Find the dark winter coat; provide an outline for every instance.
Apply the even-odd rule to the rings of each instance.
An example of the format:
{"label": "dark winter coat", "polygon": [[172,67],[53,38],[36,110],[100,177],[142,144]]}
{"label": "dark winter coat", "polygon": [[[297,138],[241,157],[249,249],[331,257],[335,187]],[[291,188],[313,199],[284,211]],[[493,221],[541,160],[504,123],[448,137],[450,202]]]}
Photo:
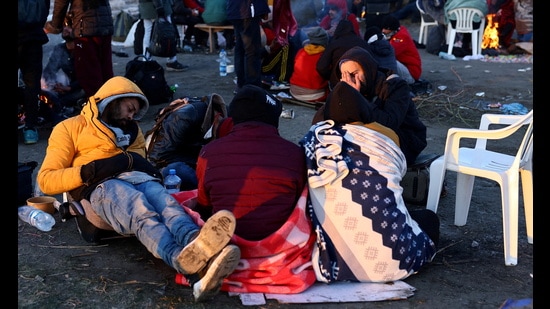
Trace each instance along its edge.
{"label": "dark winter coat", "polygon": [[81,37],[106,36],[111,36],[114,32],[114,23],[110,4],[108,0],[55,0],[54,8],[52,16],[51,24],[48,25],[54,28],[49,30],[53,33],[61,33],[64,20],[66,14],[72,25],[74,38]]}
{"label": "dark winter coat", "polygon": [[192,167],[196,166],[197,159],[201,148],[206,143],[201,127],[207,111],[208,103],[201,101],[191,101],[190,103],[179,109],[173,112],[164,119],[162,129],[159,133],[155,143],[149,146],[148,151],[148,159],[159,169],[165,167],[167,164],[175,162],[183,162]]}
{"label": "dark winter coat", "polygon": [[[342,59],[347,59],[358,62],[363,69],[366,81],[366,84],[361,87],[360,91],[367,100],[368,114],[372,117],[365,122],[377,122],[395,131],[399,138],[400,143],[400,147],[405,156],[409,166],[413,164],[416,158],[424,149],[427,145],[426,134],[426,127],[419,118],[418,112],[410,94],[410,88],[404,79],[395,75],[389,76],[389,72],[385,69],[379,67],[376,61],[369,52],[359,47],[356,47],[351,49],[342,56]],[[322,119],[318,111],[315,116],[314,122]],[[339,67],[335,70],[341,75]]]}
{"label": "dark winter coat", "polygon": [[248,19],[252,17],[251,13],[250,2],[254,8],[254,17],[260,17],[264,15],[267,16],[270,12],[267,0],[252,0],[248,1],[240,0],[227,0],[227,10],[226,12],[228,20],[235,20]]}
{"label": "dark winter coat", "polygon": [[363,47],[368,50],[369,47],[366,41],[355,33],[353,26],[348,20],[343,20],[338,24],[333,37],[317,63],[316,70],[322,77],[329,81],[330,88],[332,89],[340,79],[342,76],[337,74],[335,68],[338,67],[338,62],[340,58],[346,51],[355,46]]}

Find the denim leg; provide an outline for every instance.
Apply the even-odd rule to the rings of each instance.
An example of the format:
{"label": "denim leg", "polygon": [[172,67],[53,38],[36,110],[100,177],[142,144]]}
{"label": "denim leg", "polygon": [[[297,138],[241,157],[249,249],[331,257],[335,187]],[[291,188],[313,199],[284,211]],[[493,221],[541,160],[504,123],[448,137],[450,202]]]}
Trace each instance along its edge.
{"label": "denim leg", "polygon": [[160,183],[151,181],[136,185],[121,180],[113,179],[100,184],[91,194],[90,201],[94,211],[114,228],[119,234],[134,234],[138,239],[155,257],[160,258],[167,264],[176,269],[174,262],[184,246],[199,229],[199,228],[172,196],[168,194]]}
{"label": "denim leg", "polygon": [[180,190],[184,191],[196,189],[198,186],[198,182],[195,169],[194,169],[185,163],[180,161],[174,162],[167,165],[166,167],[162,168],[161,172],[164,178],[169,174],[169,169],[176,169],[176,175],[180,177],[181,183]]}

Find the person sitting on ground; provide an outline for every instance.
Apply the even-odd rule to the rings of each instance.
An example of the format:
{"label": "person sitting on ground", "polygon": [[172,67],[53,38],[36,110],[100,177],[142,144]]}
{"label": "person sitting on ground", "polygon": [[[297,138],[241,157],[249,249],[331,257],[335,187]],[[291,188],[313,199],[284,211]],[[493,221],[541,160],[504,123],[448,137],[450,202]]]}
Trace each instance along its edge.
{"label": "person sitting on ground", "polygon": [[232,243],[238,245],[242,253],[241,261],[236,269],[224,282],[221,290],[239,293],[282,293],[287,294],[300,293],[315,283],[315,276],[311,267],[311,253],[315,238],[311,223],[305,211],[307,195],[305,160],[303,152],[298,145],[281,137],[278,131],[279,120],[283,104],[271,94],[262,88],[254,85],[244,85],[228,106],[228,119],[234,124],[228,133],[204,146],[200,153],[197,165],[197,177],[199,181],[197,203],[194,209],[206,218],[221,211],[228,210],[234,214],[237,221]]}
{"label": "person sitting on ground", "polygon": [[[427,147],[426,132],[426,127],[420,119],[414,102],[411,97],[408,85],[402,78],[385,68],[380,67],[375,59],[365,48],[355,47],[345,53],[339,61],[340,65],[336,69],[338,76],[344,81],[350,84],[366,98],[365,103],[373,120],[393,130],[399,137],[400,145],[409,166],[413,165],[418,155]],[[312,123],[323,120],[324,107],[321,107],[314,116]]]}
{"label": "person sitting on ground", "polygon": [[334,33],[334,36],[330,39],[327,47],[317,62],[316,71],[325,79],[329,81],[329,89],[331,89],[339,82],[340,78],[337,74],[336,69],[341,56],[352,47],[358,46],[368,50],[369,48],[367,42],[354,33],[353,26],[348,20],[343,20],[338,25]]}
{"label": "person sitting on ground", "polygon": [[343,20],[348,20],[352,24],[354,32],[357,36],[360,36],[360,28],[355,14],[349,12],[347,2],[346,0],[327,0],[326,4],[328,11],[327,15],[322,18],[319,24],[319,26],[326,30],[330,38],[333,37],[340,21]]}
{"label": "person sitting on ground", "polygon": [[369,45],[369,51],[378,63],[380,67],[391,69],[394,73],[398,73],[397,65],[397,61],[395,56],[395,52],[393,47],[384,37],[380,28],[376,26],[371,26],[365,30],[364,39]]}
{"label": "person sitting on ground", "polygon": [[147,99],[136,84],[122,76],[115,76],[107,81],[95,94],[87,99],[80,114],[62,121],[52,130],[43,162],[37,176],[37,182],[42,192],[49,195],[55,195],[67,192],[77,201],[88,200],[94,212],[120,235],[135,235],[153,256],[161,259],[178,272],[188,275],[192,278],[193,293],[196,301],[206,300],[219,291],[222,280],[234,270],[240,258],[240,248],[228,244],[233,234],[235,226],[235,217],[228,211],[218,212],[207,221],[201,229],[163,186],[161,174],[145,158],[145,142],[143,134],[137,122],[146,114],[149,104]]}
{"label": "person sitting on ground", "polygon": [[[230,23],[227,19],[226,8],[226,0],[207,0],[204,5],[204,10],[202,14],[202,17],[205,23],[209,25],[221,26],[230,25]],[[227,50],[232,50],[235,44],[235,37],[233,29],[224,29],[223,32],[224,44],[220,44],[220,37],[218,34],[218,48],[224,48]]]}
{"label": "person sitting on ground", "polygon": [[376,122],[373,118],[366,99],[353,87],[343,80],[336,85],[327,99],[323,114],[323,120],[313,125],[300,142],[305,152],[310,196],[308,208],[317,236],[317,244],[312,255],[314,268],[318,281],[329,283],[339,281],[374,282],[384,283],[404,279],[417,272],[434,258],[438,244],[440,224],[437,215],[429,209],[408,210],[402,196],[401,180],[407,169],[406,159],[398,144],[403,140],[391,129]]}
{"label": "person sitting on ground", "polygon": [[74,41],[71,37],[72,28],[66,25],[63,29],[62,37],[65,41],[54,46],[47,63],[42,72],[41,87],[41,92],[53,106],[53,111],[56,117],[60,122],[63,118],[62,115],[71,116],[78,112],[80,108],[77,103],[86,97],[85,93],[77,80],[74,65],[74,59],[72,55],[72,51],[75,45]]}
{"label": "person sitting on ground", "polygon": [[413,84],[420,79],[422,72],[422,61],[414,41],[406,27],[401,25],[398,19],[391,15],[387,15],[383,20],[382,25],[382,32],[386,38],[394,48],[398,71],[396,73],[404,79],[409,85]]}
{"label": "person sitting on ground", "polygon": [[[168,175],[170,169],[176,169],[176,174],[181,178],[180,190],[185,191],[197,188],[198,183],[195,171],[198,156],[202,147],[211,140],[212,136],[207,136],[208,131],[214,129],[212,125],[219,119],[227,116],[225,103],[219,95],[213,93],[210,97],[196,98],[180,98],[172,101],[168,108],[178,105],[162,121],[161,127],[156,135],[153,130],[146,133],[147,143],[147,158],[155,167],[159,169],[164,177]],[[162,109],[159,115],[166,110]]]}
{"label": "person sitting on ground", "polygon": [[321,76],[316,70],[317,61],[318,61],[328,44],[329,38],[325,30],[320,27],[312,27],[307,34],[309,38],[303,44],[303,48],[299,49],[294,60],[294,69],[289,81],[290,85],[289,93],[296,99],[311,102],[324,102],[328,93],[328,81]]}

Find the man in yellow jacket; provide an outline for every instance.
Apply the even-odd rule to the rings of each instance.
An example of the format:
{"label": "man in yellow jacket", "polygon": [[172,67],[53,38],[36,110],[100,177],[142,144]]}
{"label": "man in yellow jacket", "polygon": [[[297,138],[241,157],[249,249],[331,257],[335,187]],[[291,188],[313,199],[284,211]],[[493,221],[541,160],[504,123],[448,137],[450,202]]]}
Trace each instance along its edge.
{"label": "man in yellow jacket", "polygon": [[228,245],[235,228],[235,219],[231,212],[226,211],[210,219],[200,228],[178,203],[176,199],[165,190],[160,173],[145,158],[145,138],[137,122],[147,111],[149,104],[147,99],[136,84],[122,76],[115,76],[107,81],[93,96],[89,97],[80,114],[61,122],[55,126],[49,138],[45,158],[37,176],[38,184],[43,193],[52,195],[68,192],[77,201],[84,199],[89,200],[93,211],[121,235],[134,235],[155,257],[159,258],[179,272],[188,275],[196,301],[202,301],[217,293],[224,278],[232,273],[240,258],[240,250],[235,245]]}

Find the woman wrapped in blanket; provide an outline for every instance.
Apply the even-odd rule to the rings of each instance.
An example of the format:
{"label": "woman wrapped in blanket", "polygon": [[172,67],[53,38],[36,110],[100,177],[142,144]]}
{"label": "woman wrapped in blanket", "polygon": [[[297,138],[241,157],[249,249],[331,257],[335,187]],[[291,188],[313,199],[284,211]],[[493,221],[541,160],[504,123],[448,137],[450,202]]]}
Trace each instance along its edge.
{"label": "woman wrapped in blanket", "polygon": [[415,273],[435,256],[439,235],[439,219],[435,213],[426,209],[408,211],[403,200],[400,183],[407,166],[398,135],[391,129],[373,120],[363,95],[344,81],[340,81],[329,96],[322,115],[324,119],[314,124],[300,142],[305,152],[309,188],[309,207],[317,237],[317,245],[314,249],[312,261],[318,281],[327,282],[339,281],[384,282],[404,279]]}

